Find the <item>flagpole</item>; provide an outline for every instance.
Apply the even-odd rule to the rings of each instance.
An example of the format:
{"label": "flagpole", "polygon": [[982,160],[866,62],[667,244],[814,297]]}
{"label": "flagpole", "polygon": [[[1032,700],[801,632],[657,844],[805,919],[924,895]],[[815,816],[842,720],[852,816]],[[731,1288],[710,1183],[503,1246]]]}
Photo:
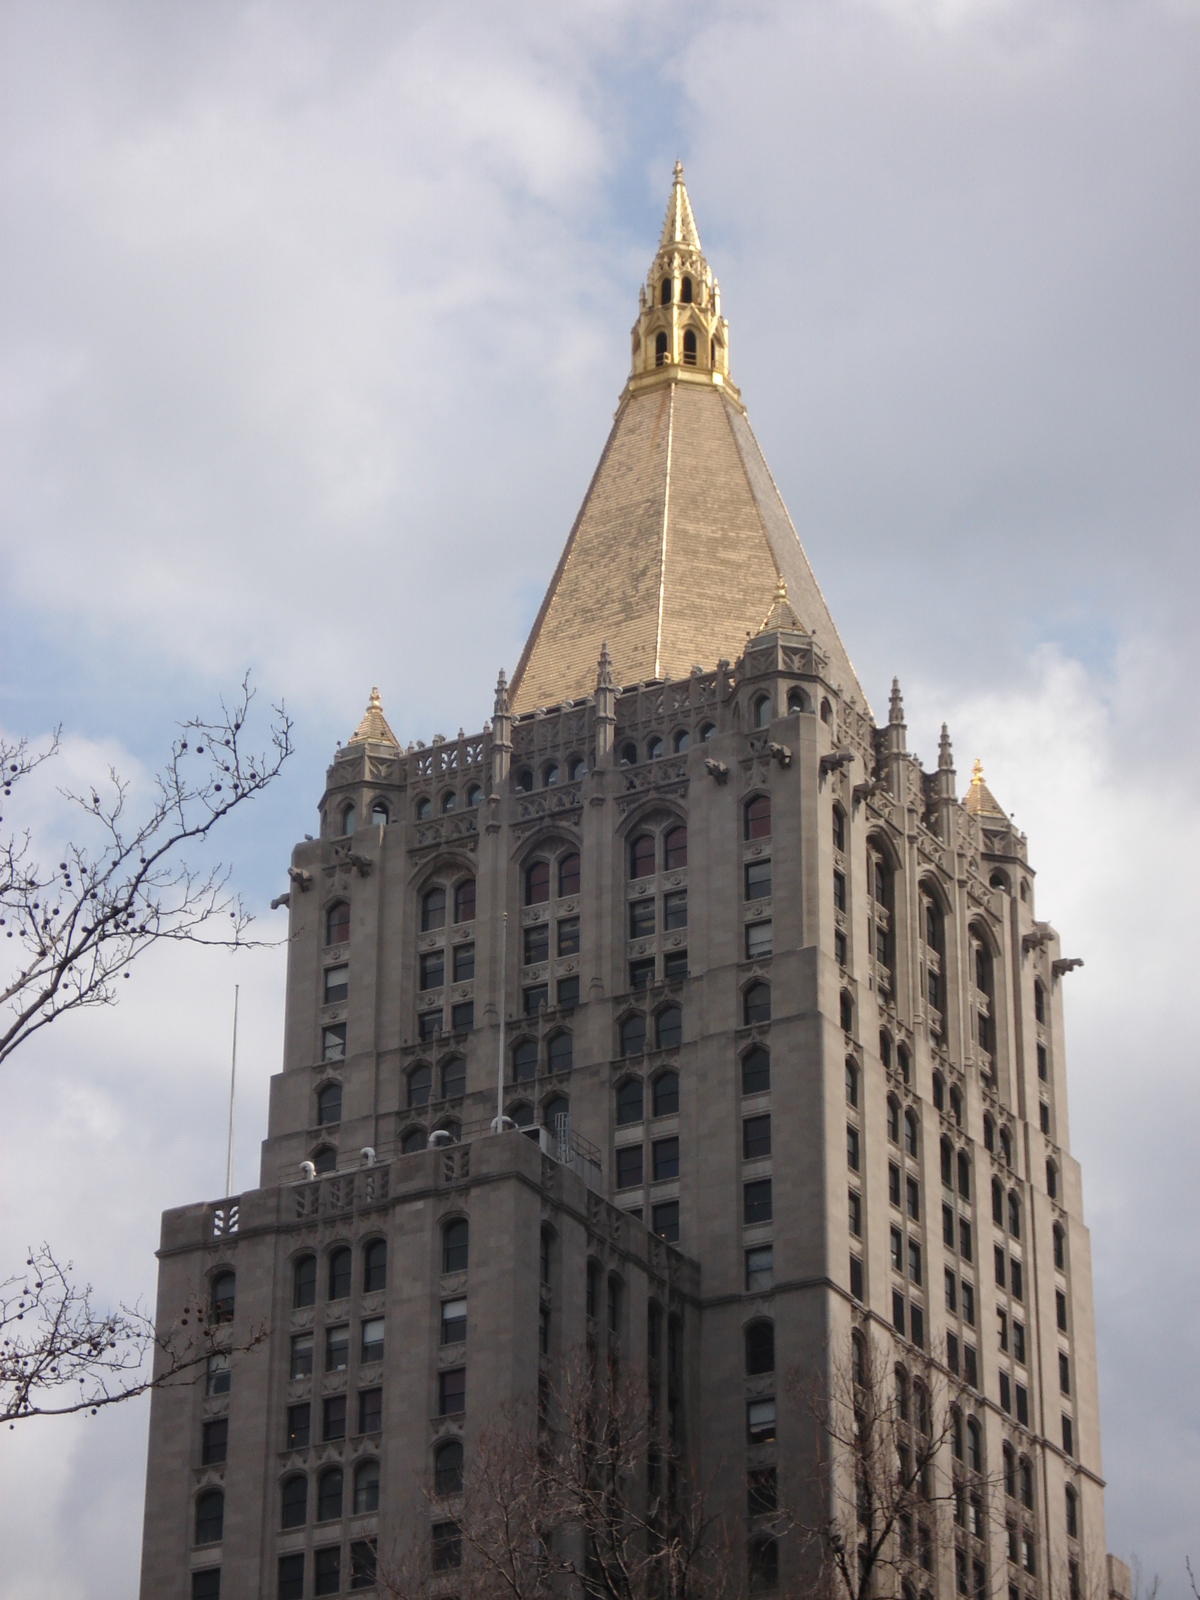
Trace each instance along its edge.
{"label": "flagpole", "polygon": [[234,1011],[228,1131],[226,1180],[226,1198],[231,1196],[233,1143],[234,1133],[234,1101],[236,1076],[237,1031],[239,994],[240,985],[235,985],[235,1004]]}

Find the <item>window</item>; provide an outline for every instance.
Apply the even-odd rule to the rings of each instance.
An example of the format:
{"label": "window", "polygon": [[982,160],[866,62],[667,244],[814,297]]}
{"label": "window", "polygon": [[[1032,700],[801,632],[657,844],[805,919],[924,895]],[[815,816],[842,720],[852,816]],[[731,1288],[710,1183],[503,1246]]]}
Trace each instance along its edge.
{"label": "window", "polygon": [[663,901],[663,923],[664,931],[671,931],[686,928],[688,920],[687,915],[687,893],[685,889],[665,895]]}
{"label": "window", "polygon": [[1022,1505],[1029,1510],[1033,1510],[1033,1473],[1031,1464],[1027,1459],[1022,1458],[1019,1469],[1020,1497]]}
{"label": "window", "polygon": [[427,890],[422,899],[421,926],[423,932],[435,931],[445,927],[446,893],[444,887],[437,886]]}
{"label": "window", "polygon": [[771,1119],[769,1113],[759,1116],[748,1118],[743,1121],[743,1159],[752,1160],[771,1155]]}
{"label": "window", "polygon": [[1062,1226],[1056,1223],[1053,1230],[1053,1256],[1055,1269],[1065,1270],[1065,1235]]}
{"label": "window", "polygon": [[[666,833],[664,840],[664,867],[667,872],[683,869],[687,866],[687,826],[677,826]],[[687,734],[682,734],[676,738],[676,750],[687,749]]]}
{"label": "window", "polygon": [[460,983],[473,979],[475,975],[475,943],[466,943],[453,946],[453,982]]}
{"label": "window", "polygon": [[772,1513],[777,1509],[778,1499],[777,1492],[776,1469],[773,1465],[768,1467],[752,1468],[748,1473],[748,1488],[747,1503],[748,1513],[751,1517]]}
{"label": "window", "polygon": [[219,1464],[226,1460],[228,1436],[228,1418],[217,1418],[204,1423],[202,1430],[201,1465],[205,1466]]}
{"label": "window", "polygon": [[318,1489],[316,1519],[318,1522],[339,1519],[342,1514],[343,1490],[343,1474],[341,1468],[333,1468],[323,1472],[318,1481]]}
{"label": "window", "polygon": [[664,955],[664,980],[669,983],[685,979],[688,975],[687,950],[667,951]]}
{"label": "window", "polygon": [[745,933],[746,959],[751,961],[771,956],[773,952],[773,931],[771,919],[764,919],[747,925]]}
{"label": "window", "polygon": [[654,982],[655,972],[655,959],[632,961],[629,967],[629,986],[631,991],[638,992],[644,991]]}
{"label": "window", "polygon": [[653,1082],[653,1116],[658,1117],[677,1114],[679,1107],[679,1075],[671,1070],[660,1074]]}
{"label": "window", "polygon": [[906,1303],[902,1293],[894,1290],[892,1296],[892,1312],[893,1326],[903,1337],[905,1332],[905,1313]]}
{"label": "window", "polygon": [[659,1013],[656,1019],[656,1044],[659,1049],[673,1048],[679,1046],[681,1039],[682,1016],[679,1007],[668,1007]]}
{"label": "window", "polygon": [[223,1271],[216,1274],[212,1280],[210,1295],[211,1317],[214,1323],[225,1323],[233,1320],[235,1307],[235,1274],[231,1271]]}
{"label": "window", "polygon": [[1014,1320],[1013,1325],[1013,1348],[1014,1358],[1022,1365],[1026,1364],[1025,1335],[1025,1329],[1023,1324]]}
{"label": "window", "polygon": [[1077,1499],[1074,1489],[1068,1485],[1065,1489],[1065,1521],[1067,1535],[1071,1538],[1078,1538],[1078,1516]]}
{"label": "window", "polygon": [[442,1028],[442,1010],[438,1009],[424,1012],[418,1017],[418,1038],[423,1042],[429,1041],[440,1035]]}
{"label": "window", "polygon": [[469,808],[475,808],[481,805],[483,797],[483,792],[482,787],[478,784],[470,784],[467,790],[467,803]]}
{"label": "window", "polygon": [[607,1326],[610,1333],[615,1334],[619,1332],[620,1326],[620,1281],[615,1277],[609,1277],[607,1287]]}
{"label": "window", "polygon": [[778,1585],[778,1546],[774,1538],[759,1538],[751,1541],[748,1559],[750,1593],[761,1593],[776,1589]]}
{"label": "window", "polygon": [[746,864],[744,868],[744,881],[745,901],[751,901],[769,898],[772,891],[771,860],[756,860]]}
{"label": "window", "polygon": [[1046,1185],[1047,1193],[1051,1199],[1057,1199],[1057,1170],[1053,1161],[1048,1160],[1046,1164]]}
{"label": "window", "polygon": [[321,1043],[321,1062],[333,1062],[343,1060],[345,1056],[346,1034],[346,1023],[329,1025],[322,1028]]}
{"label": "window", "polygon": [[758,794],[747,802],[744,809],[744,835],[747,840],[770,837],[771,831],[771,814],[769,797]]}
{"label": "window", "polygon": [[422,992],[442,987],[444,982],[445,954],[443,949],[423,953],[420,958],[420,988]]}
{"label": "window", "polygon": [[285,1448],[289,1450],[307,1447],[310,1441],[310,1420],[311,1410],[309,1402],[288,1407],[285,1440]]}
{"label": "window", "polygon": [[754,1376],[775,1371],[775,1348],[773,1323],[765,1321],[759,1321],[750,1324],[745,1330],[744,1336],[745,1356],[745,1369],[747,1376]]}
{"label": "window", "polygon": [[461,1564],[461,1533],[456,1523],[448,1522],[434,1525],[431,1531],[431,1563],[434,1571],[439,1572],[458,1568]]}
{"label": "window", "polygon": [[559,919],[557,926],[557,953],[560,957],[578,953],[580,946],[580,925],[578,917]]}
{"label": "window", "polygon": [[442,1273],[447,1274],[466,1270],[468,1263],[468,1222],[464,1219],[457,1219],[446,1224],[443,1230],[442,1243]]}
{"label": "window", "polygon": [[834,958],[839,968],[845,968],[848,964],[848,943],[845,933],[839,929],[834,932]]}
{"label": "window", "polygon": [[212,1397],[229,1393],[231,1385],[231,1374],[229,1357],[227,1353],[218,1352],[206,1358],[205,1387],[205,1396]]}
{"label": "window", "polygon": [[679,1141],[677,1137],[672,1137],[655,1141],[652,1146],[652,1159],[653,1181],[658,1182],[679,1178]]}
{"label": "window", "polygon": [[641,1079],[628,1079],[617,1089],[617,1122],[618,1126],[640,1123],[643,1119],[643,1087]]}
{"label": "window", "polygon": [[340,1124],[342,1104],[342,1085],[337,1083],[324,1085],[317,1095],[317,1125]]}
{"label": "window", "polygon": [[850,1292],[853,1298],[861,1302],[863,1298],[863,1266],[860,1258],[852,1254],[850,1258]]}
{"label": "window", "polygon": [[550,897],[550,870],[548,861],[540,860],[534,862],[527,868],[525,878],[525,904],[529,906],[547,903]]}
{"label": "window", "polygon": [[364,1320],[361,1326],[361,1348],[360,1359],[363,1364],[368,1364],[382,1360],[384,1353],[384,1340],[385,1320],[381,1317]]}
{"label": "window", "polygon": [[845,817],[840,807],[834,806],[832,810],[832,832],[834,849],[840,852],[845,852]]}
{"label": "window", "polygon": [[901,1206],[901,1178],[900,1169],[894,1162],[890,1162],[888,1168],[889,1190],[889,1199],[891,1204],[897,1208]]}
{"label": "window", "polygon": [[622,1057],[633,1057],[642,1055],[645,1049],[646,1021],[644,1016],[637,1014],[625,1019],[621,1025],[620,1035],[621,1053]]}
{"label": "window", "polygon": [[962,1312],[964,1323],[974,1327],[974,1293],[973,1286],[964,1280],[962,1287]]}
{"label": "window", "polygon": [[773,1281],[773,1246],[767,1245],[748,1250],[745,1255],[745,1282],[747,1292],[760,1292],[771,1288]]}
{"label": "window", "polygon": [[219,1490],[209,1490],[198,1496],[195,1509],[195,1544],[220,1543],[223,1536],[223,1524],[224,1494]]}
{"label": "window", "polygon": [[303,1552],[279,1557],[278,1566],[278,1600],[302,1600],[304,1592],[304,1557]]}
{"label": "window", "polygon": [[652,1210],[652,1231],[667,1242],[677,1243],[679,1239],[679,1201],[668,1201],[656,1204]]}
{"label": "window", "polygon": [[382,1428],[382,1389],[377,1386],[359,1392],[358,1425],[359,1436],[379,1432]]}
{"label": "window", "polygon": [[[620,749],[620,765],[625,766],[637,765],[638,760],[638,754],[636,745],[626,742]],[[660,340],[665,341],[665,335],[659,335]]]}
{"label": "window", "polygon": [[534,1016],[548,1007],[549,999],[548,985],[542,984],[528,987],[523,990],[523,1006],[525,1015]]}
{"label": "window", "polygon": [[916,1158],[918,1154],[918,1126],[915,1114],[910,1110],[906,1110],[904,1116],[904,1146],[905,1152],[909,1157]]}
{"label": "window", "polygon": [[580,892],[580,855],[576,852],[572,852],[561,858],[558,867],[558,894],[561,899],[578,896]]}
{"label": "window", "polygon": [[906,1180],[906,1203],[908,1216],[915,1221],[919,1221],[920,1215],[920,1192],[918,1180],[910,1176]]}
{"label": "window", "polygon": [[631,939],[639,939],[652,935],[655,930],[655,901],[651,898],[647,897],[629,903],[629,934]]}
{"label": "window", "polygon": [[1048,1134],[1050,1130],[1050,1113],[1048,1104],[1044,1101],[1039,1102],[1039,1113],[1040,1129],[1044,1134]]}
{"label": "window", "polygon": [[535,1040],[523,1040],[514,1046],[512,1054],[512,1075],[514,1083],[531,1080],[536,1077],[537,1063],[537,1045]]}
{"label": "window", "polygon": [[653,735],[647,742],[647,759],[651,761],[661,759],[664,750],[662,738]]}
{"label": "window", "polygon": [[1046,1019],[1045,992],[1043,985],[1039,980],[1035,980],[1034,989],[1035,1019],[1039,1023],[1045,1024]]}
{"label": "window", "polygon": [[341,1247],[331,1252],[328,1261],[328,1300],[335,1301],[348,1297],[351,1285],[352,1255],[349,1248]]}
{"label": "window", "polygon": [[768,1178],[744,1184],[744,1222],[747,1226],[772,1221],[772,1181]]}
{"label": "window", "polygon": [[861,1237],[861,1198],[857,1191],[848,1190],[848,1220],[849,1230],[852,1236]]}
{"label": "window", "polygon": [[410,1109],[426,1105],[430,1099],[432,1083],[432,1070],[428,1064],[419,1064],[409,1072],[407,1082],[407,1104]]}
{"label": "window", "polygon": [[407,1154],[415,1153],[427,1147],[426,1135],[424,1129],[418,1127],[407,1130],[402,1136],[400,1142],[401,1154]]}
{"label": "window", "polygon": [[325,1398],[323,1405],[323,1441],[342,1440],[346,1433],[346,1395]]}
{"label": "window", "polygon": [[890,1231],[890,1252],[892,1269],[898,1272],[903,1272],[903,1236],[900,1229],[893,1226]]}
{"label": "window", "polygon": [[859,1134],[857,1128],[847,1125],[847,1164],[851,1171],[859,1171]]}
{"label": "window", "polygon": [[350,905],[346,902],[338,902],[329,908],[326,915],[326,945],[338,945],[348,940],[350,928]]}
{"label": "window", "polygon": [[846,881],[843,873],[835,870],[833,877],[833,898],[835,910],[846,911]]}
{"label": "window", "polygon": [[744,996],[744,1021],[747,1026],[769,1021],[771,1016],[771,1000],[770,985],[763,983],[756,983],[748,986]]}
{"label": "window", "polygon": [[847,1058],[845,1065],[845,1090],[847,1104],[852,1107],[858,1107],[858,1072],[856,1064],[852,1058]]}
{"label": "window", "polygon": [[635,880],[653,875],[655,870],[655,841],[653,835],[641,834],[634,838],[629,849],[629,878]]}
{"label": "window", "polygon": [[890,1141],[895,1144],[899,1143],[900,1108],[898,1102],[893,1098],[889,1098],[887,1105],[887,1134]]}
{"label": "window", "polygon": [[294,1380],[311,1376],[313,1370],[314,1334],[309,1332],[292,1336],[290,1350],[289,1377]]}
{"label": "window", "polygon": [[749,1095],[764,1092],[770,1089],[770,1061],[769,1052],[761,1046],[755,1046],[742,1058],[742,1094]]}
{"label": "window", "polygon": [[968,1262],[972,1260],[972,1225],[968,1219],[959,1217],[959,1252],[963,1259]]}
{"label": "window", "polygon": [[1064,1395],[1070,1395],[1070,1370],[1069,1357],[1066,1352],[1060,1351],[1058,1356],[1060,1391]]}
{"label": "window", "polygon": [[1067,1303],[1065,1294],[1060,1290],[1056,1290],[1055,1294],[1056,1308],[1056,1324],[1059,1330],[1064,1332],[1068,1332],[1067,1311]]}
{"label": "window", "polygon": [[933,1097],[935,1109],[942,1113],[945,1109],[945,1080],[939,1072],[935,1072],[932,1079]]}
{"label": "window", "polygon": [[958,1191],[961,1197],[970,1200],[970,1164],[968,1154],[964,1151],[959,1151],[957,1158]]}
{"label": "window", "polygon": [[770,697],[764,694],[757,697],[754,701],[752,707],[752,726],[761,729],[769,727],[771,719],[772,709]]}
{"label": "window", "polygon": [[281,1504],[281,1527],[288,1528],[304,1525],[307,1515],[307,1478],[302,1475],[293,1475],[285,1480],[282,1487]]}
{"label": "window", "polygon": [[843,989],[840,998],[840,1024],[844,1033],[849,1034],[853,1031],[853,1002],[849,993]]}
{"label": "window", "polygon": [[573,1056],[573,1037],[570,1032],[561,1031],[552,1035],[548,1045],[548,1067],[551,1074],[571,1071]]}
{"label": "window", "polygon": [[643,1179],[643,1147],[639,1144],[619,1148],[616,1152],[616,1187],[622,1189],[641,1186]]}
{"label": "window", "polygon": [[747,1424],[749,1443],[754,1444],[761,1444],[773,1442],[775,1438],[775,1400],[771,1398],[751,1401],[747,1405]]}
{"label": "window", "polygon": [[1013,1258],[1010,1262],[1010,1292],[1013,1298],[1019,1301],[1023,1299],[1023,1280],[1022,1263]]}
{"label": "window", "polygon": [[376,1542],[371,1540],[354,1540],[350,1547],[350,1591],[372,1588],[375,1586],[377,1569]]}
{"label": "window", "polygon": [[465,1368],[456,1368],[439,1372],[439,1415],[443,1416],[460,1414],[465,1411],[465,1395],[466,1379]]}
{"label": "window", "polygon": [[192,1600],[220,1600],[220,1567],[197,1570],[192,1573],[191,1586]]}
{"label": "window", "polygon": [[340,1546],[332,1546],[314,1550],[314,1596],[336,1595],[340,1589]]}
{"label": "window", "polygon": [[560,777],[559,768],[556,763],[551,762],[547,764],[543,772],[543,787],[551,787],[557,785]]}
{"label": "window", "polygon": [[318,1175],[336,1170],[337,1160],[337,1153],[334,1147],[330,1145],[322,1145],[313,1154],[314,1169]]}

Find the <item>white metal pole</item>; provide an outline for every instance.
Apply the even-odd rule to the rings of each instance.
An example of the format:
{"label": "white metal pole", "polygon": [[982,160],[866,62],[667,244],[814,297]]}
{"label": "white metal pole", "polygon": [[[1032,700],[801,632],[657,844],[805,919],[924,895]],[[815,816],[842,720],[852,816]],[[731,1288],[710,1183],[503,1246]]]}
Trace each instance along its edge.
{"label": "white metal pole", "polygon": [[235,985],[235,1003],[233,1025],[233,1032],[228,1130],[226,1184],[226,1197],[231,1197],[233,1143],[234,1133],[234,1101],[236,1077],[237,1027],[238,1019],[238,1005],[240,985]]}
{"label": "white metal pole", "polygon": [[504,911],[502,919],[502,936],[500,994],[500,1019],[497,1076],[497,1109],[494,1131],[499,1134],[503,1129],[503,1104],[506,1016],[506,972],[508,912]]}

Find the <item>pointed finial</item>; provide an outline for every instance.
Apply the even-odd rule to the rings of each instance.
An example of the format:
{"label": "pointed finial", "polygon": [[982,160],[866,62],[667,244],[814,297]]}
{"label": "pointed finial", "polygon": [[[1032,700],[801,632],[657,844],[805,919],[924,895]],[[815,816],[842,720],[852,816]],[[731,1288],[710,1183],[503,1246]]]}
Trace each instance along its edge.
{"label": "pointed finial", "polygon": [[976,758],[973,764],[971,783],[972,787],[982,786],[984,782],[984,775],[981,760]]}
{"label": "pointed finial", "polygon": [[496,686],[494,706],[494,716],[508,715],[509,707],[506,675],[502,667],[499,672]]}
{"label": "pointed finial", "polygon": [[948,725],[943,722],[940,735],[938,765],[940,770],[953,770],[953,756],[951,742],[948,732]]}
{"label": "pointed finial", "polygon": [[681,160],[677,159],[674,165],[674,181],[677,185],[683,182],[683,168]]}
{"label": "pointed finial", "polygon": [[371,690],[366,710],[349,743],[377,742],[388,743],[398,747],[398,743],[383,714],[378,688],[373,686]]}
{"label": "pointed finial", "polygon": [[787,589],[785,577],[780,573],[778,577],[776,589],[776,599],[782,601],[787,600]]}
{"label": "pointed finial", "polygon": [[904,708],[898,678],[894,676],[892,685],[889,706],[889,722],[893,724],[901,724],[904,720]]}
{"label": "pointed finial", "polygon": [[602,648],[598,664],[597,689],[611,689],[613,685],[612,664],[607,645],[607,641],[603,641]]}
{"label": "pointed finial", "polygon": [[370,691],[369,702],[369,709],[381,709],[381,702],[378,688],[374,685]]}

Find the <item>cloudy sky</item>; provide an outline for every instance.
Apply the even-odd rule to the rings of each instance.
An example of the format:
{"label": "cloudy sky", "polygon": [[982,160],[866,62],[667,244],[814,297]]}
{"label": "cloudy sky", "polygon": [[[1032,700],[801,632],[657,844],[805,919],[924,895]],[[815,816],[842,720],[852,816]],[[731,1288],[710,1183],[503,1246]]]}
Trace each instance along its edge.
{"label": "cloudy sky", "polygon": [[[1031,840],[1039,907],[1086,966],[1066,981],[1073,1150],[1082,1161],[1094,1256],[1109,1548],[1162,1575],[1165,1600],[1184,1596],[1183,1552],[1200,1555],[1200,1288],[1195,904],[1200,897],[1197,583],[1199,10],[1193,0],[864,0],[723,4],[116,4],[0,3],[0,400],[3,446],[0,728],[36,737],[64,725],[58,782],[117,766],[144,786],[179,719],[211,706],[251,666],[264,700],[286,696],[299,738],[286,778],[224,846],[246,896],[269,922],[292,842],[313,827],[324,766],[376,683],[402,740],[481,725],[499,666],[511,669],[597,458],[627,369],[628,333],[678,155],[730,322],[732,373],[876,712],[900,675],[913,745],[931,759],[947,719],[964,782],[974,755]],[[235,1187],[254,1183],[269,1075],[280,1063],[283,964],[278,953],[147,960],[119,1009],[56,1025],[3,1068],[2,1266],[46,1236],[111,1298],[151,1297],[159,1211],[221,1191],[232,985],[242,984],[241,1084]],[[0,1543],[7,1600],[116,1600],[137,1590],[146,1408],[24,1427],[0,1442]],[[49,852],[66,824],[47,792],[35,820]]]}

